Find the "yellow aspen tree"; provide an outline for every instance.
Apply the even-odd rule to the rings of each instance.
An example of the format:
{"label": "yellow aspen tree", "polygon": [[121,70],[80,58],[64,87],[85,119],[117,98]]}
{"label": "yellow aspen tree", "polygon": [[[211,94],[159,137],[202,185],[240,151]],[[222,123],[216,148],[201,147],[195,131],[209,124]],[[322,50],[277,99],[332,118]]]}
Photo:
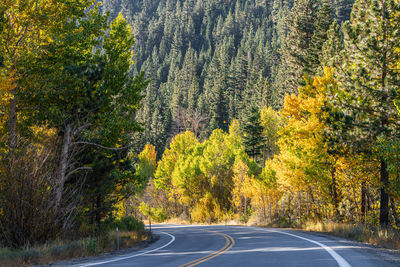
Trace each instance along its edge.
{"label": "yellow aspen tree", "polygon": [[[288,195],[288,201],[289,217],[292,212],[292,199],[294,202],[294,196],[305,193],[309,198],[307,206],[307,213],[311,216],[321,219],[327,216],[327,211],[332,201],[337,207],[337,199],[332,200],[332,195],[336,195],[334,170],[336,159],[328,154],[328,149],[327,144],[324,139],[325,120],[328,115],[323,109],[325,102],[325,92],[329,86],[337,86],[333,78],[333,70],[326,67],[323,77],[314,77],[314,81],[306,77],[306,86],[299,88],[299,95],[292,94],[285,97],[284,107],[281,113],[284,116],[286,124],[280,132],[281,137],[278,143],[280,150],[280,154],[278,158],[277,176],[279,185]],[[299,210],[301,209],[300,196],[297,205]]]}

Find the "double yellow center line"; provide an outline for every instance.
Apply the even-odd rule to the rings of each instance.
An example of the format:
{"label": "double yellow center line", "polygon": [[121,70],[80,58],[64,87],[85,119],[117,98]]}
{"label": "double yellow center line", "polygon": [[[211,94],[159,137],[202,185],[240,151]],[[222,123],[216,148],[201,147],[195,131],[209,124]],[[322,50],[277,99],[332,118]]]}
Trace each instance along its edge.
{"label": "double yellow center line", "polygon": [[235,243],[234,239],[230,236],[226,234],[213,231],[204,230],[204,231],[217,234],[222,236],[226,239],[226,243],[224,247],[219,250],[214,252],[210,254],[200,258],[187,263],[179,266],[180,267],[190,267],[195,266],[201,263],[205,262],[214,258],[230,250],[235,244]]}

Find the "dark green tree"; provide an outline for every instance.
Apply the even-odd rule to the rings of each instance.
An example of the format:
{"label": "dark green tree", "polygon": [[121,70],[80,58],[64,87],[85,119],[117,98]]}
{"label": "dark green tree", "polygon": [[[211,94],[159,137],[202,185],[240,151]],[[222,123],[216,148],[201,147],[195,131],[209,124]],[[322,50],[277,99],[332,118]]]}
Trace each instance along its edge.
{"label": "dark green tree", "polygon": [[280,73],[279,87],[282,88],[281,91],[292,93],[296,92],[299,85],[304,85],[303,75],[308,74],[311,68],[308,59],[311,51],[312,39],[315,29],[315,24],[317,8],[316,0],[296,0],[287,18],[288,30],[288,34],[283,44],[281,57],[282,59],[282,63],[280,67]]}
{"label": "dark green tree", "polygon": [[311,43],[307,60],[308,62],[308,68],[305,72],[311,75],[318,73],[318,68],[320,68],[320,61],[322,54],[322,48],[327,39],[327,33],[332,23],[333,19],[333,12],[331,2],[331,0],[323,0],[317,12],[316,17],[315,26],[315,30],[311,40]]}
{"label": "dark green tree", "polygon": [[344,44],[343,43],[343,38],[341,28],[339,24],[334,20],[330,26],[327,32],[327,39],[322,48],[322,52],[320,56],[321,66],[327,66],[334,67],[339,65],[342,61],[342,57],[341,56]]}
{"label": "dark green tree", "polygon": [[389,223],[389,174],[386,160],[379,153],[375,153],[372,147],[376,146],[379,138],[399,138],[399,130],[397,110],[393,104],[396,94],[400,87],[400,81],[396,65],[400,60],[400,55],[395,47],[400,42],[400,21],[394,17],[400,12],[400,4],[394,1],[382,0],[357,0],[354,6],[350,22],[344,23],[344,61],[346,65],[339,69],[339,80],[340,84],[335,103],[337,116],[341,123],[337,137],[355,153],[368,153],[380,161],[380,227],[387,227]]}
{"label": "dark green tree", "polygon": [[249,156],[253,157],[253,159],[257,161],[257,157],[262,154],[263,147],[264,143],[264,138],[263,131],[264,129],[261,124],[260,117],[260,112],[258,108],[253,106],[246,109],[246,113],[242,119],[242,134],[243,136],[242,141],[246,151]]}
{"label": "dark green tree", "polygon": [[[62,139],[58,159],[58,167],[55,180],[55,198],[56,208],[60,208],[65,200],[63,196],[71,180],[81,177],[86,174],[98,182],[96,173],[92,172],[98,164],[95,159],[108,161],[107,154],[117,150],[126,156],[123,151],[132,146],[131,134],[141,129],[139,125],[132,117],[139,107],[139,103],[141,99],[140,93],[147,84],[142,74],[134,78],[130,73],[132,62],[132,48],[134,41],[130,28],[122,16],[118,16],[108,27],[107,17],[99,14],[95,9],[89,11],[88,16],[78,21],[71,21],[66,25],[67,31],[63,34],[56,33],[54,40],[46,49],[47,53],[38,55],[37,64],[27,73],[32,77],[27,84],[35,86],[35,90],[31,90],[20,96],[26,102],[37,108],[31,123],[56,128]],[[102,168],[104,180],[117,174],[118,164],[104,164],[110,167],[107,172]],[[84,186],[89,190],[97,185],[89,183],[90,177]],[[114,182],[109,181],[115,186],[110,189],[109,194],[118,193],[111,189],[116,186]],[[91,162],[85,160],[87,153],[91,155]],[[27,107],[21,111],[32,112]],[[125,180],[130,178],[135,179],[131,176],[125,176]],[[126,158],[121,158],[121,162],[126,162]],[[108,29],[108,36],[104,35]],[[84,30],[78,30],[81,26]],[[95,154],[94,150],[100,151]],[[107,198],[107,194],[102,197]]]}

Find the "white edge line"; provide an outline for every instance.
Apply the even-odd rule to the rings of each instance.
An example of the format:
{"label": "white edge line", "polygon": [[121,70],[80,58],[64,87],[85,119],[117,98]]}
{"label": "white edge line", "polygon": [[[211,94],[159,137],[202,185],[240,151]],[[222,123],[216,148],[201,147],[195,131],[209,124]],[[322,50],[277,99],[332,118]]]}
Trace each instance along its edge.
{"label": "white edge line", "polygon": [[94,266],[109,263],[119,261],[136,257],[153,252],[164,248],[168,246],[175,241],[175,236],[165,232],[159,232],[166,235],[167,235],[171,237],[171,240],[166,244],[162,246],[155,249],[154,249],[137,254],[134,255],[117,258],[111,260],[100,262],[86,264],[80,265],[78,266],[83,267]]}
{"label": "white edge line", "polygon": [[351,265],[341,256],[331,248],[317,241],[316,241],[303,237],[293,234],[281,231],[266,229],[262,229],[258,228],[261,230],[270,232],[274,232],[291,236],[313,243],[321,247],[327,251],[334,259],[338,264],[341,267],[351,267]]}

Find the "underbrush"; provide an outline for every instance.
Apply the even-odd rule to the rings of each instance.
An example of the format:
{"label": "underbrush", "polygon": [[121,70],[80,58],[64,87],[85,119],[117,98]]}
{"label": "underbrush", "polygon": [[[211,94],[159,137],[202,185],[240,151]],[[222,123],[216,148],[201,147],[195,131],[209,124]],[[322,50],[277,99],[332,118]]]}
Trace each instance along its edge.
{"label": "underbrush", "polygon": [[69,241],[61,240],[34,247],[27,247],[14,250],[7,248],[0,248],[0,266],[14,267],[50,264],[58,261],[97,255],[102,253],[106,253],[116,249],[116,234],[115,227],[118,226],[119,230],[119,245],[120,249],[125,249],[137,245],[148,238],[149,233],[144,230],[144,223],[128,218],[122,219],[109,223],[104,231],[96,237],[88,237],[78,240]]}
{"label": "underbrush", "polygon": [[360,224],[336,223],[332,222],[322,223],[314,223],[311,222],[304,224],[301,228],[308,231],[313,231],[326,233],[356,241],[361,242],[367,243],[385,248],[394,249],[400,250],[400,231],[392,228],[385,229],[381,229],[374,227],[368,227],[364,225]]}

